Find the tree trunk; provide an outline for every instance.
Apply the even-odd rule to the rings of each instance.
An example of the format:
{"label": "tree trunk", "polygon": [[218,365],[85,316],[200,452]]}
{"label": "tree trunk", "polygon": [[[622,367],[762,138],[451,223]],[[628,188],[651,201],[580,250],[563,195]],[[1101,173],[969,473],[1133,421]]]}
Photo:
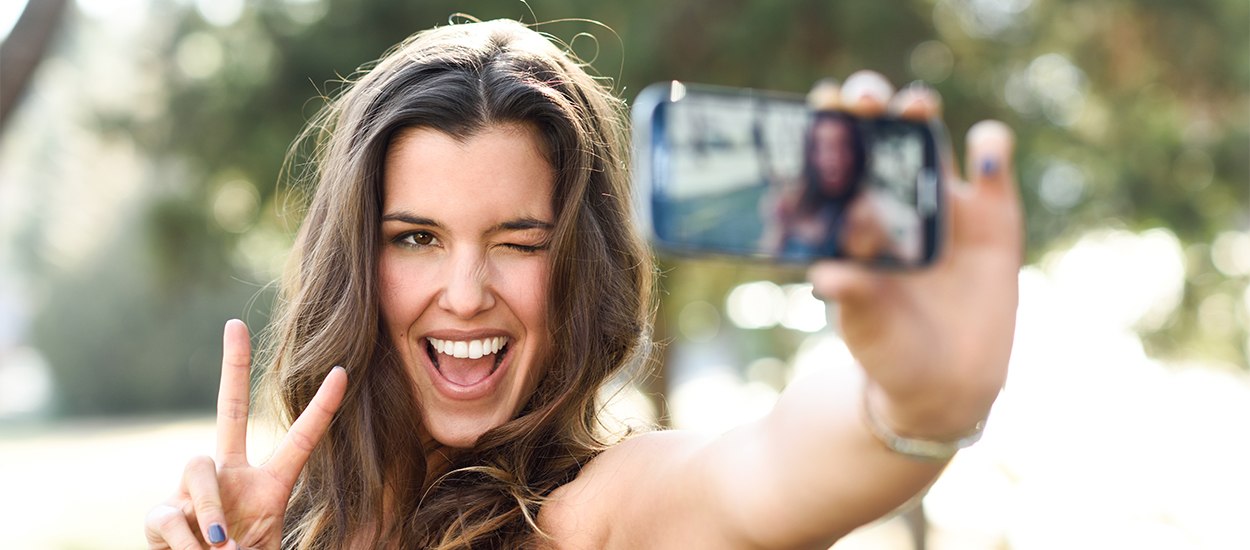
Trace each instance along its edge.
{"label": "tree trunk", "polygon": [[0,46],[0,131],[4,128],[41,60],[46,56],[52,38],[62,18],[67,0],[30,0],[27,4],[13,29]]}

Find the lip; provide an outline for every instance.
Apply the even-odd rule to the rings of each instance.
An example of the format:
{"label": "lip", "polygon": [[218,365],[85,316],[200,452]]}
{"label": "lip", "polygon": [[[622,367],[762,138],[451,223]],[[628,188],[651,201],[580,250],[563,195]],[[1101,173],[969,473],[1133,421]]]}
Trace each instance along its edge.
{"label": "lip", "polygon": [[[416,341],[418,354],[433,385],[440,395],[449,400],[456,401],[471,401],[488,397],[495,392],[510,367],[515,339],[509,334],[500,330],[483,329],[470,331],[452,330],[441,330],[428,332]],[[471,340],[488,338],[497,336],[507,337],[509,341],[499,365],[489,376],[471,385],[460,385],[445,378],[432,361],[427,352],[428,338],[448,340]]]}

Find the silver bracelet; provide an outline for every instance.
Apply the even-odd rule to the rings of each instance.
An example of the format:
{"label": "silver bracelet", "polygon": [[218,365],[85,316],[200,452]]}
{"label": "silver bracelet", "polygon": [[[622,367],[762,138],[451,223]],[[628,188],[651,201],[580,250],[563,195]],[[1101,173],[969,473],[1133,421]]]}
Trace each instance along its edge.
{"label": "silver bracelet", "polygon": [[943,441],[911,438],[900,436],[887,426],[884,422],[874,411],[869,399],[870,385],[865,383],[862,397],[865,421],[870,432],[890,450],[910,458],[933,462],[944,462],[950,460],[959,450],[971,446],[981,438],[986,420],[979,421],[971,431],[951,441]]}

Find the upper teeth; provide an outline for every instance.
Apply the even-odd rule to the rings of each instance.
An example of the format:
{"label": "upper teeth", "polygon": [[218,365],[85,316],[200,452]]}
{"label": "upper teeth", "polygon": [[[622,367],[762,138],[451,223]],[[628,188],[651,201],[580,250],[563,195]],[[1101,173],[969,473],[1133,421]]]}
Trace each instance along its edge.
{"label": "upper teeth", "polygon": [[507,342],[507,337],[494,337],[482,339],[465,341],[457,341],[427,338],[430,343],[437,352],[459,358],[477,359],[498,352]]}

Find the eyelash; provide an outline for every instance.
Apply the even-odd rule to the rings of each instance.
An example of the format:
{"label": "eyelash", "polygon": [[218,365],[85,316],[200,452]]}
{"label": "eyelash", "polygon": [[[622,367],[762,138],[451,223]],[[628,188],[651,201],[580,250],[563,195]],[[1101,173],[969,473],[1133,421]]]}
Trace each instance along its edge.
{"label": "eyelash", "polygon": [[534,246],[511,243],[505,243],[503,246],[516,250],[523,253],[531,254],[539,252],[547,249],[547,245],[538,245]]}

